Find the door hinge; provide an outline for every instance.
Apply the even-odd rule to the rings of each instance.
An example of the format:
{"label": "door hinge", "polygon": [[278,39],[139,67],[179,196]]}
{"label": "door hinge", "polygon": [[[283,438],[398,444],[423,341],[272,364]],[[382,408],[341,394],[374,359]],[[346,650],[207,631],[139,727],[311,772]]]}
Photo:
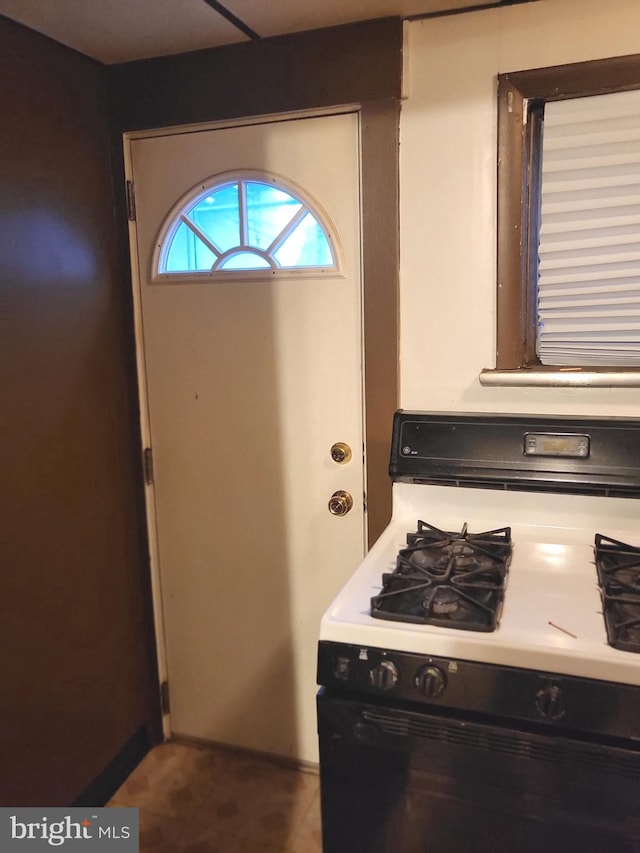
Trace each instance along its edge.
{"label": "door hinge", "polygon": [[145,483],[151,486],[154,482],[154,472],[152,448],[149,447],[144,449],[143,454],[143,466]]}
{"label": "door hinge", "polygon": [[166,680],[161,683],[160,688],[160,698],[161,708],[162,714],[167,714],[170,712],[169,691],[168,681]]}
{"label": "door hinge", "polygon": [[127,180],[126,183],[126,193],[127,215],[129,221],[136,221],[136,210],[134,188],[133,181]]}

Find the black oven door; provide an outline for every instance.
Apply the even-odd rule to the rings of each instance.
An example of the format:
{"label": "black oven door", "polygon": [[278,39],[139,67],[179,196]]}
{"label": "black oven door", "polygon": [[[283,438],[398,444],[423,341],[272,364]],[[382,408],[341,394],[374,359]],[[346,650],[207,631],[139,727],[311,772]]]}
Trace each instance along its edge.
{"label": "black oven door", "polygon": [[336,696],[323,689],[318,696],[318,720],[324,853],[638,853],[640,849],[640,754],[634,749],[588,742],[469,720],[389,707]]}

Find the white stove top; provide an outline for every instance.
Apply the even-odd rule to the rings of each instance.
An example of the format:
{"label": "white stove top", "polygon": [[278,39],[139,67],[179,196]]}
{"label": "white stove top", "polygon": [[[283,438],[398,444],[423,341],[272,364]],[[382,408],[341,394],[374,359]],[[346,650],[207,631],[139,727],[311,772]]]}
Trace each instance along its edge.
{"label": "white stove top", "polygon": [[[608,646],[594,562],[593,543],[597,532],[636,546],[640,545],[640,501],[632,499],[515,492],[395,483],[393,520],[324,615],[319,639],[370,647],[524,668],[640,686],[640,655]],[[513,549],[501,619],[496,631],[487,633],[377,619],[369,615],[370,598],[381,590],[383,572],[394,571],[398,550],[406,545],[406,532],[415,531],[418,518],[446,531],[459,531],[465,521],[471,534],[511,526]]]}

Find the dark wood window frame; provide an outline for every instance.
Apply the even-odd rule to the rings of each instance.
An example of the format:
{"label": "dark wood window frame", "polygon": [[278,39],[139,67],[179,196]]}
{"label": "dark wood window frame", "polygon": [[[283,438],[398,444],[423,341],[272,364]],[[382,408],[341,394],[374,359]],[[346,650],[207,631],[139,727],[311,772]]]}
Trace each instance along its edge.
{"label": "dark wood window frame", "polygon": [[[525,71],[501,74],[498,78],[498,216],[497,239],[497,336],[496,371],[511,370],[549,372],[559,370],[541,365],[536,353],[537,291],[537,262],[539,194],[540,143],[544,106],[546,102],[622,91],[640,88],[640,54]],[[636,368],[617,368],[617,372],[638,372]],[[603,368],[592,368],[596,373]]]}

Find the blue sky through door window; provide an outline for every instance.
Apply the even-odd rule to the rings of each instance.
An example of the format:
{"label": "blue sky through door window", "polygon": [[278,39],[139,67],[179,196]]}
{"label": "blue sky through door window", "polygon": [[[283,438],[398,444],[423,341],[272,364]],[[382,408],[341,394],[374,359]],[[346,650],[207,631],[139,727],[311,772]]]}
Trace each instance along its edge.
{"label": "blue sky through door window", "polygon": [[266,178],[240,178],[216,183],[205,189],[200,185],[165,228],[160,250],[157,272],[164,275],[195,273],[326,269],[337,269],[337,254],[319,214],[294,191]]}

